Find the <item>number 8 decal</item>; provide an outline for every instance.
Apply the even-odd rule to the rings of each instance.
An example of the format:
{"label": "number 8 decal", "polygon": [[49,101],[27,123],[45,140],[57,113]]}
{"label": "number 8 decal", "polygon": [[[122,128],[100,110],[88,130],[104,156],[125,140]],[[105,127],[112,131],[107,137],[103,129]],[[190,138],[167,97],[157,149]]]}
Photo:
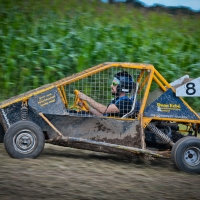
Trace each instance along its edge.
{"label": "number 8 decal", "polygon": [[186,86],[187,90],[186,88],[186,94],[190,95],[194,95],[196,93],[195,84],[196,83],[187,83]]}

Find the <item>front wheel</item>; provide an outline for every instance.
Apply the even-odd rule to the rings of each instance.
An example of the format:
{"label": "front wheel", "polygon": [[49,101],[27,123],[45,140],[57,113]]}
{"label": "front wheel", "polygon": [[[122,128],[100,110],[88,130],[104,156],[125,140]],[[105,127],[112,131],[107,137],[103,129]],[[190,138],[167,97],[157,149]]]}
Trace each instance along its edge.
{"label": "front wheel", "polygon": [[200,173],[200,138],[192,137],[184,137],[176,142],[173,147],[171,153],[171,159],[177,168],[183,171],[190,173]]}
{"label": "front wheel", "polygon": [[4,145],[7,152],[11,157],[16,158],[34,158],[38,157],[44,148],[45,140],[44,135],[40,127],[36,124],[30,121],[20,121],[10,126],[5,135],[4,140]]}

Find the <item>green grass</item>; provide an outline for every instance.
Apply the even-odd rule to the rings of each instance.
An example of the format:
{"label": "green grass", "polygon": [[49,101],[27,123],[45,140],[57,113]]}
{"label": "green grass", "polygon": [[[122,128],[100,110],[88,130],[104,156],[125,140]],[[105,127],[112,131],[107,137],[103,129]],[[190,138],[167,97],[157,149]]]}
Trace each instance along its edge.
{"label": "green grass", "polygon": [[[151,63],[170,82],[186,74],[194,78],[200,76],[200,17],[197,15],[193,16],[187,15],[171,15],[164,13],[149,12],[122,5],[111,5],[98,2],[94,0],[86,1],[71,0],[67,1],[61,0],[29,1],[21,0],[17,1],[0,1],[0,76],[1,100],[51,82],[106,61],[113,61]],[[189,99],[189,103],[199,109],[199,102],[195,99]]]}

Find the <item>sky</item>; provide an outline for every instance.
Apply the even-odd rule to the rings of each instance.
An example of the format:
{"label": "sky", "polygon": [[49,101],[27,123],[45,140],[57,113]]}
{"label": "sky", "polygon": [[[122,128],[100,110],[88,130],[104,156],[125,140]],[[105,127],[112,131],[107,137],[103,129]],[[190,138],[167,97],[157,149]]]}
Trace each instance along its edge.
{"label": "sky", "polygon": [[[185,6],[190,8],[196,11],[200,11],[200,0],[139,0],[144,3],[148,6],[151,6],[155,4],[161,4],[167,6]],[[102,2],[106,2],[109,0],[102,0]],[[122,0],[118,0],[122,2],[124,1]]]}

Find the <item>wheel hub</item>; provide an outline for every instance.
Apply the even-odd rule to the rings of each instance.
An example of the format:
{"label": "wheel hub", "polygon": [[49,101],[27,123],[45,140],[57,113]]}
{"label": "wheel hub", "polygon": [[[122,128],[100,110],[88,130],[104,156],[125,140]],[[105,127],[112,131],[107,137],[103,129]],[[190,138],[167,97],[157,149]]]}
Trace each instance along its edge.
{"label": "wheel hub", "polygon": [[35,149],[36,145],[36,138],[35,134],[31,131],[27,129],[26,130],[22,130],[17,133],[13,139],[13,143],[15,150],[23,154],[27,154],[32,152]]}
{"label": "wheel hub", "polygon": [[196,147],[191,147],[187,149],[184,153],[184,160],[187,164],[191,166],[195,166],[199,164],[200,162],[200,149]]}

